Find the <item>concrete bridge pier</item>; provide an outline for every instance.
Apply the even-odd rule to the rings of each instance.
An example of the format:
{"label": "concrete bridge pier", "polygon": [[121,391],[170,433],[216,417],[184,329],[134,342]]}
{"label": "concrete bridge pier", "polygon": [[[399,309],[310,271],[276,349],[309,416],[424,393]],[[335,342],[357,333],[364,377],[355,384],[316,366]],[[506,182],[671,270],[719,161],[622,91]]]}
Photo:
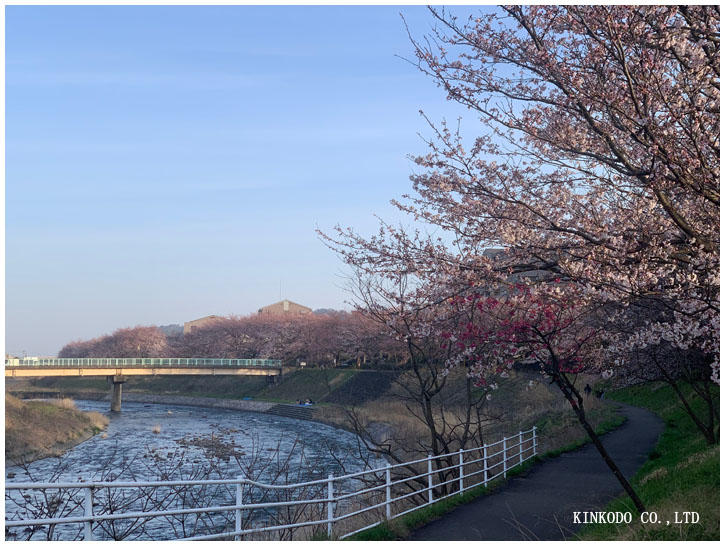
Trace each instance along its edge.
{"label": "concrete bridge pier", "polygon": [[109,376],[108,379],[112,385],[111,406],[110,410],[113,412],[120,412],[122,405],[122,385],[126,382],[126,378],[119,376]]}

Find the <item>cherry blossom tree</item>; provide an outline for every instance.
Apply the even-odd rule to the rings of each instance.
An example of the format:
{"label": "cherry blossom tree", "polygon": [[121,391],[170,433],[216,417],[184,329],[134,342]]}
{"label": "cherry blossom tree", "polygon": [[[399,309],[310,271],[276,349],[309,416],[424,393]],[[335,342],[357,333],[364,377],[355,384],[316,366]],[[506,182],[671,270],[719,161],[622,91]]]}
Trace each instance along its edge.
{"label": "cherry blossom tree", "polygon": [[[485,285],[503,282],[512,272],[547,271],[582,286],[587,300],[629,306],[665,305],[671,312],[666,320],[639,324],[621,349],[668,342],[684,350],[697,348],[708,358],[712,380],[719,382],[719,13],[715,7],[629,6],[516,6],[460,21],[446,10],[430,10],[439,26],[424,40],[413,40],[419,66],[447,91],[448,98],[462,103],[478,114],[485,131],[468,146],[460,130],[451,130],[445,122],[434,130],[429,153],[415,159],[424,170],[412,177],[415,192],[396,205],[446,235],[438,240],[419,232],[408,234],[383,223],[379,234],[368,239],[343,228],[327,240],[355,267],[384,274],[404,262],[408,271],[456,274],[463,284]],[[489,253],[491,247],[503,248],[504,252]]]}
{"label": "cherry blossom tree", "polygon": [[434,463],[441,485],[436,494],[445,494],[448,490],[456,450],[482,445],[485,441],[483,428],[495,419],[486,413],[487,389],[476,387],[477,377],[470,373],[465,377],[465,392],[456,393],[454,406],[450,404],[449,362],[457,358],[459,346],[442,343],[441,333],[453,331],[466,316],[448,304],[441,278],[425,286],[419,276],[408,274],[399,262],[383,273],[381,267],[368,273],[362,268],[357,270],[349,288],[358,309],[359,320],[366,325],[365,332],[384,332],[390,342],[385,345],[392,355],[405,350],[406,356],[401,372],[393,382],[394,387],[390,394],[402,402],[408,414],[424,426],[425,433],[413,439],[395,431],[381,437],[371,433],[365,418],[353,408],[347,413],[349,424],[365,444],[366,449],[402,464],[411,459],[417,459],[430,453],[436,456]]}
{"label": "cherry blossom tree", "polygon": [[59,358],[85,358],[89,356],[93,345],[93,340],[84,341],[82,340],[75,340],[65,345],[58,353]]}
{"label": "cherry blossom tree", "polygon": [[[655,322],[664,323],[671,314],[667,307],[653,302],[647,306],[631,306],[619,315],[626,318],[614,325],[609,321],[607,334],[610,340],[622,339],[625,341],[612,343],[612,347],[616,347],[618,352],[616,359],[627,362],[626,368],[619,366],[619,374],[627,384],[655,380],[666,381],[677,396],[683,408],[705,439],[708,444],[715,444],[718,440],[716,427],[719,415],[717,398],[719,388],[711,381],[711,365],[707,356],[700,348],[682,348],[664,339],[658,344],[639,342],[636,335],[632,337],[632,331],[641,332],[641,325]],[[699,401],[700,411],[695,411],[694,401]],[[622,347],[629,347],[629,350],[621,351]],[[683,384],[687,385],[690,389],[684,389]]]}
{"label": "cherry blossom tree", "polygon": [[385,328],[358,313],[339,311],[299,316],[251,315],[226,317],[182,335],[167,337],[157,327],[122,328],[108,335],[85,341],[73,341],[61,349],[59,357],[113,357],[124,356],[236,358],[278,358],[291,365],[305,360],[310,366],[333,367],[351,359],[384,359],[401,363],[402,346],[390,337]]}
{"label": "cherry blossom tree", "polygon": [[[506,300],[510,321],[495,316],[494,331],[472,320],[463,332],[476,344],[456,338],[457,357],[451,363],[475,363],[471,373],[500,372],[505,347],[517,358],[525,351],[548,371],[587,429],[579,395],[569,377],[580,371],[602,370],[604,363],[625,377],[632,359],[613,357],[664,344],[702,355],[712,381],[719,383],[719,9],[711,6],[514,6],[489,11],[462,20],[447,9],[430,9],[436,26],[422,40],[411,35],[418,67],[447,92],[447,98],[467,106],[482,123],[474,139],[467,139],[461,127],[432,123],[428,153],[414,158],[421,171],[411,176],[414,192],[393,203],[422,226],[413,232],[382,222],[378,234],[366,237],[344,227],[320,237],[352,267],[354,277],[373,276],[382,284],[404,274],[413,288],[397,302],[416,306],[474,295],[467,308],[479,303],[475,294]],[[558,278],[577,299],[575,308],[552,299],[552,281]],[[541,338],[541,325],[553,319],[551,336]],[[601,340],[601,326],[617,333]],[[517,282],[526,285],[525,297],[517,293]],[[654,305],[667,313],[647,313]],[[430,332],[445,337],[446,331],[439,328]],[[483,358],[491,350],[498,358]]]}
{"label": "cherry blossom tree", "polygon": [[160,357],[168,355],[168,350],[166,336],[155,326],[138,326],[131,328],[125,328],[117,330],[112,334],[106,338],[105,354],[103,356],[111,357],[120,355],[124,356],[141,357]]}
{"label": "cherry blossom tree", "polygon": [[[672,310],[671,320],[643,325],[636,334],[638,345],[668,341],[683,349],[698,347],[709,357],[714,381],[719,379],[719,10],[711,6],[565,6],[511,7],[461,21],[446,10],[430,10],[439,26],[423,41],[413,41],[420,68],[435,79],[449,96],[478,114],[487,131],[467,147],[462,134],[443,125],[429,143],[431,152],[415,159],[426,171],[412,178],[417,194],[400,207],[454,234],[459,253],[444,258],[481,271],[483,278],[491,268],[547,269],[587,287],[587,298],[633,305],[655,296]],[[507,248],[505,256],[495,267],[481,250],[492,245]]]}
{"label": "cherry blossom tree", "polygon": [[156,326],[136,326],[136,327],[118,329],[111,334],[85,341],[75,341],[68,344],[59,351],[59,358],[110,357],[159,357],[168,355],[169,349],[166,336]]}
{"label": "cherry blossom tree", "polygon": [[[596,309],[581,304],[582,298],[576,286],[567,286],[563,289],[556,283],[550,283],[535,291],[525,284],[518,284],[510,288],[504,296],[486,297],[475,291],[465,296],[457,296],[449,299],[452,307],[465,310],[468,320],[458,324],[458,329],[441,334],[446,344],[457,346],[460,357],[472,363],[473,374],[482,378],[484,371],[493,372],[492,377],[504,377],[515,362],[524,362],[537,365],[543,374],[555,384],[570,404],[580,423],[606,463],[641,513],[645,506],[626,478],[608,453],[588,419],[581,387],[577,385],[577,375],[581,372],[604,371],[608,363],[605,335]],[[485,384],[485,379],[480,379],[478,384]]]}

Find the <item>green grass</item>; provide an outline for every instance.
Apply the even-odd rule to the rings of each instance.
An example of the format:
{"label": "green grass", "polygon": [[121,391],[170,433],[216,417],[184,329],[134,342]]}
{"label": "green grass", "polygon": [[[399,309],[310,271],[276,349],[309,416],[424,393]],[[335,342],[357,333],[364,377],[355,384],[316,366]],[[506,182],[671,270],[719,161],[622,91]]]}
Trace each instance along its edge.
{"label": "green grass", "polygon": [[[48,377],[35,379],[25,380],[22,385],[18,385],[17,390],[57,390],[59,385],[62,385],[65,390],[70,391],[104,391],[111,388],[108,385],[106,378],[90,377]],[[10,389],[14,388],[15,383],[7,380],[6,384]]]}
{"label": "green grass", "polygon": [[[608,540],[615,539],[638,540],[718,540],[720,535],[719,526],[719,444],[710,447],[682,407],[672,388],[663,383],[650,383],[628,388],[608,394],[609,398],[650,409],[664,420],[666,427],[649,459],[636,474],[632,484],[648,511],[657,512],[662,524],[641,524],[630,498],[623,496],[611,502],[604,511],[631,511],[633,524],[628,525],[590,524],[582,528],[578,538],[585,540]],[[674,524],[674,512],[697,511],[701,520],[696,524]],[[696,411],[703,411],[704,406],[687,386],[682,386]]]}
{"label": "green grass", "polygon": [[[624,416],[616,412],[615,408],[609,407],[600,412],[599,419],[604,419],[594,428],[598,436],[614,430],[623,424],[627,420]],[[572,451],[587,444],[591,441],[586,433],[582,428],[582,436],[577,440],[563,446],[547,451],[543,456],[546,458],[555,458],[563,453]]]}
{"label": "green grass", "polygon": [[279,384],[268,387],[265,391],[260,393],[259,398],[268,400],[293,402],[299,399],[309,398],[315,402],[324,401],[325,397],[346,382],[350,380],[355,373],[365,373],[352,370],[338,369],[307,369],[298,370],[286,375]]}
{"label": "green grass", "polygon": [[[641,524],[631,500],[624,495],[611,503],[602,510],[632,512],[632,525],[591,524],[582,528],[577,537],[583,540],[719,540],[719,445],[709,446],[682,407],[673,390],[664,383],[651,383],[608,393],[608,398],[646,408],[658,414],[667,425],[655,449],[635,477],[632,483],[648,510],[657,513],[662,524]],[[489,493],[505,482],[501,481],[486,488],[477,487],[460,496],[451,497],[350,537],[355,540],[398,540],[409,535],[411,531],[450,512],[456,507]],[[510,473],[524,472],[534,461],[556,456],[584,445],[586,440],[578,440],[566,446],[552,450]],[[700,522],[696,524],[674,524],[674,513],[679,511],[681,520],[685,511],[699,513]],[[624,419],[609,417],[596,428],[600,435],[619,426]],[[703,411],[704,405],[687,387],[683,386],[695,411]]]}
{"label": "green grass", "polygon": [[[555,450],[548,451],[542,455],[538,455],[509,471],[507,478],[501,477],[489,482],[488,488],[483,485],[475,487],[459,495],[455,495],[423,507],[410,513],[349,537],[348,540],[401,540],[409,536],[412,531],[428,523],[445,515],[461,505],[469,503],[484,495],[490,494],[506,483],[509,478],[523,473],[536,463],[559,455],[567,451],[571,451],[585,445],[590,440],[584,438]],[[606,419],[600,423],[596,430],[598,434],[604,434],[620,426],[626,420],[621,415],[613,412],[607,412]]]}
{"label": "green grass", "polygon": [[226,377],[221,376],[205,377],[202,382],[196,377],[180,377],[130,378],[126,388],[127,392],[149,392],[159,394],[164,393],[184,395],[239,399],[248,397],[256,400],[293,403],[300,399],[310,399],[318,403],[328,394],[351,378],[355,371],[335,369],[304,369],[285,373],[281,381],[270,386],[264,376]]}

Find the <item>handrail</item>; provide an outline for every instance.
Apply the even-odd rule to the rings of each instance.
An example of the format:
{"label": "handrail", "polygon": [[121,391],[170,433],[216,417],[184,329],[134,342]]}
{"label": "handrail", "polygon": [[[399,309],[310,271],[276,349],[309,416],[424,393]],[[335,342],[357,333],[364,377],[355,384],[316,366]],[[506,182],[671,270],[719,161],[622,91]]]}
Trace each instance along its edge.
{"label": "handrail", "polygon": [[5,368],[93,368],[154,367],[181,367],[185,368],[202,367],[222,367],[245,368],[265,367],[282,368],[282,361],[278,359],[236,359],[202,358],[148,357],[107,357],[69,358],[5,358]]}
{"label": "handrail", "polygon": [[[171,515],[236,513],[235,530],[182,538],[180,540],[209,540],[217,538],[238,538],[251,533],[260,533],[326,524],[328,536],[342,539],[408,513],[421,507],[481,485],[486,486],[494,479],[506,475],[515,467],[536,456],[537,450],[536,427],[479,447],[441,454],[394,465],[389,465],[343,475],[290,484],[267,484],[243,478],[203,480],[87,482],[40,483],[34,482],[6,483],[6,502],[16,491],[37,490],[83,490],[83,494],[64,517],[24,519],[8,519],[6,510],[5,528],[68,524],[84,525],[83,539],[94,540],[93,527],[105,522],[129,519],[165,518],[169,523]],[[181,487],[202,487],[212,485],[233,486],[237,496],[231,503],[209,506],[197,506],[141,511],[115,512],[94,514],[94,492],[106,489]],[[242,528],[241,512],[266,509],[315,506],[320,510],[327,509],[327,517],[323,519],[315,518],[315,509],[304,513],[314,519],[294,518],[289,524]],[[300,489],[309,496],[311,486],[318,486],[313,490],[324,495],[306,499],[267,500],[265,496],[255,502],[244,502],[242,491],[244,485],[258,490],[285,491]],[[393,476],[391,471],[426,462],[427,470],[411,474]],[[369,520],[353,520],[354,516],[380,509],[375,523],[369,524]],[[433,468],[433,461],[444,457],[452,459],[453,463],[443,468]],[[344,480],[355,480],[363,486],[352,491],[341,486]],[[417,496],[428,500],[410,507],[400,502],[408,498],[408,504]],[[335,524],[339,524],[347,520],[348,526],[337,535],[333,534]],[[466,455],[475,451],[484,453],[482,457],[475,456],[466,460]],[[504,448],[493,452],[488,448],[502,444]],[[427,486],[412,490],[416,481]],[[366,505],[351,503],[357,497]],[[492,470],[503,465],[503,470]]]}

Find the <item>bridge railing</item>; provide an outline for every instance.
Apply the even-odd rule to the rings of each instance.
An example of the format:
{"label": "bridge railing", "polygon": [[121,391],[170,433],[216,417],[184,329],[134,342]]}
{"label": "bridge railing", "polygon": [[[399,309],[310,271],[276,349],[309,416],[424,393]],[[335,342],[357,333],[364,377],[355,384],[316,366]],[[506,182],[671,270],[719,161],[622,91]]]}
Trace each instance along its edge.
{"label": "bridge railing", "polygon": [[[53,526],[48,538],[68,539],[70,535],[60,536],[58,526],[76,526],[70,537],[88,540],[113,537],[108,534],[109,527],[120,520],[146,521],[157,519],[172,527],[182,517],[217,514],[217,524],[203,526],[207,534],[199,533],[195,522],[188,526],[192,532],[155,526],[153,533],[147,530],[129,538],[150,539],[174,538],[184,540],[241,539],[249,534],[264,539],[308,538],[326,533],[328,537],[342,539],[446,498],[480,486],[486,487],[537,454],[536,427],[490,444],[344,475],[292,484],[264,484],[245,479],[188,481],[52,483],[6,483],[6,538],[24,539],[8,529],[36,530],[42,526]],[[155,494],[156,490],[183,487],[208,488],[212,486],[225,486],[223,495],[210,495],[192,495],[196,498],[208,498],[209,505],[176,506],[156,505],[150,499],[168,498],[168,494]],[[38,509],[37,505],[30,509],[15,511],[8,517],[8,501],[22,508],[18,495],[27,500],[34,492],[43,498],[58,499],[62,492],[71,492],[63,506],[70,506],[61,517],[37,517],[38,514],[57,514],[57,500],[53,511]],[[107,509],[112,492],[126,489],[146,491],[142,506],[124,504],[128,511]],[[249,496],[250,486],[266,493]],[[293,532],[306,530],[307,534],[300,537]],[[278,496],[268,497],[268,491],[274,491]],[[57,491],[56,497],[47,491]]]}
{"label": "bridge railing", "polygon": [[210,358],[32,358],[14,359],[5,359],[5,367],[45,367],[74,368],[78,367],[89,368],[150,367],[148,368],[169,367],[204,368],[213,367],[252,368],[256,367],[269,368],[279,368],[283,366],[281,360],[271,359],[232,359]]}

